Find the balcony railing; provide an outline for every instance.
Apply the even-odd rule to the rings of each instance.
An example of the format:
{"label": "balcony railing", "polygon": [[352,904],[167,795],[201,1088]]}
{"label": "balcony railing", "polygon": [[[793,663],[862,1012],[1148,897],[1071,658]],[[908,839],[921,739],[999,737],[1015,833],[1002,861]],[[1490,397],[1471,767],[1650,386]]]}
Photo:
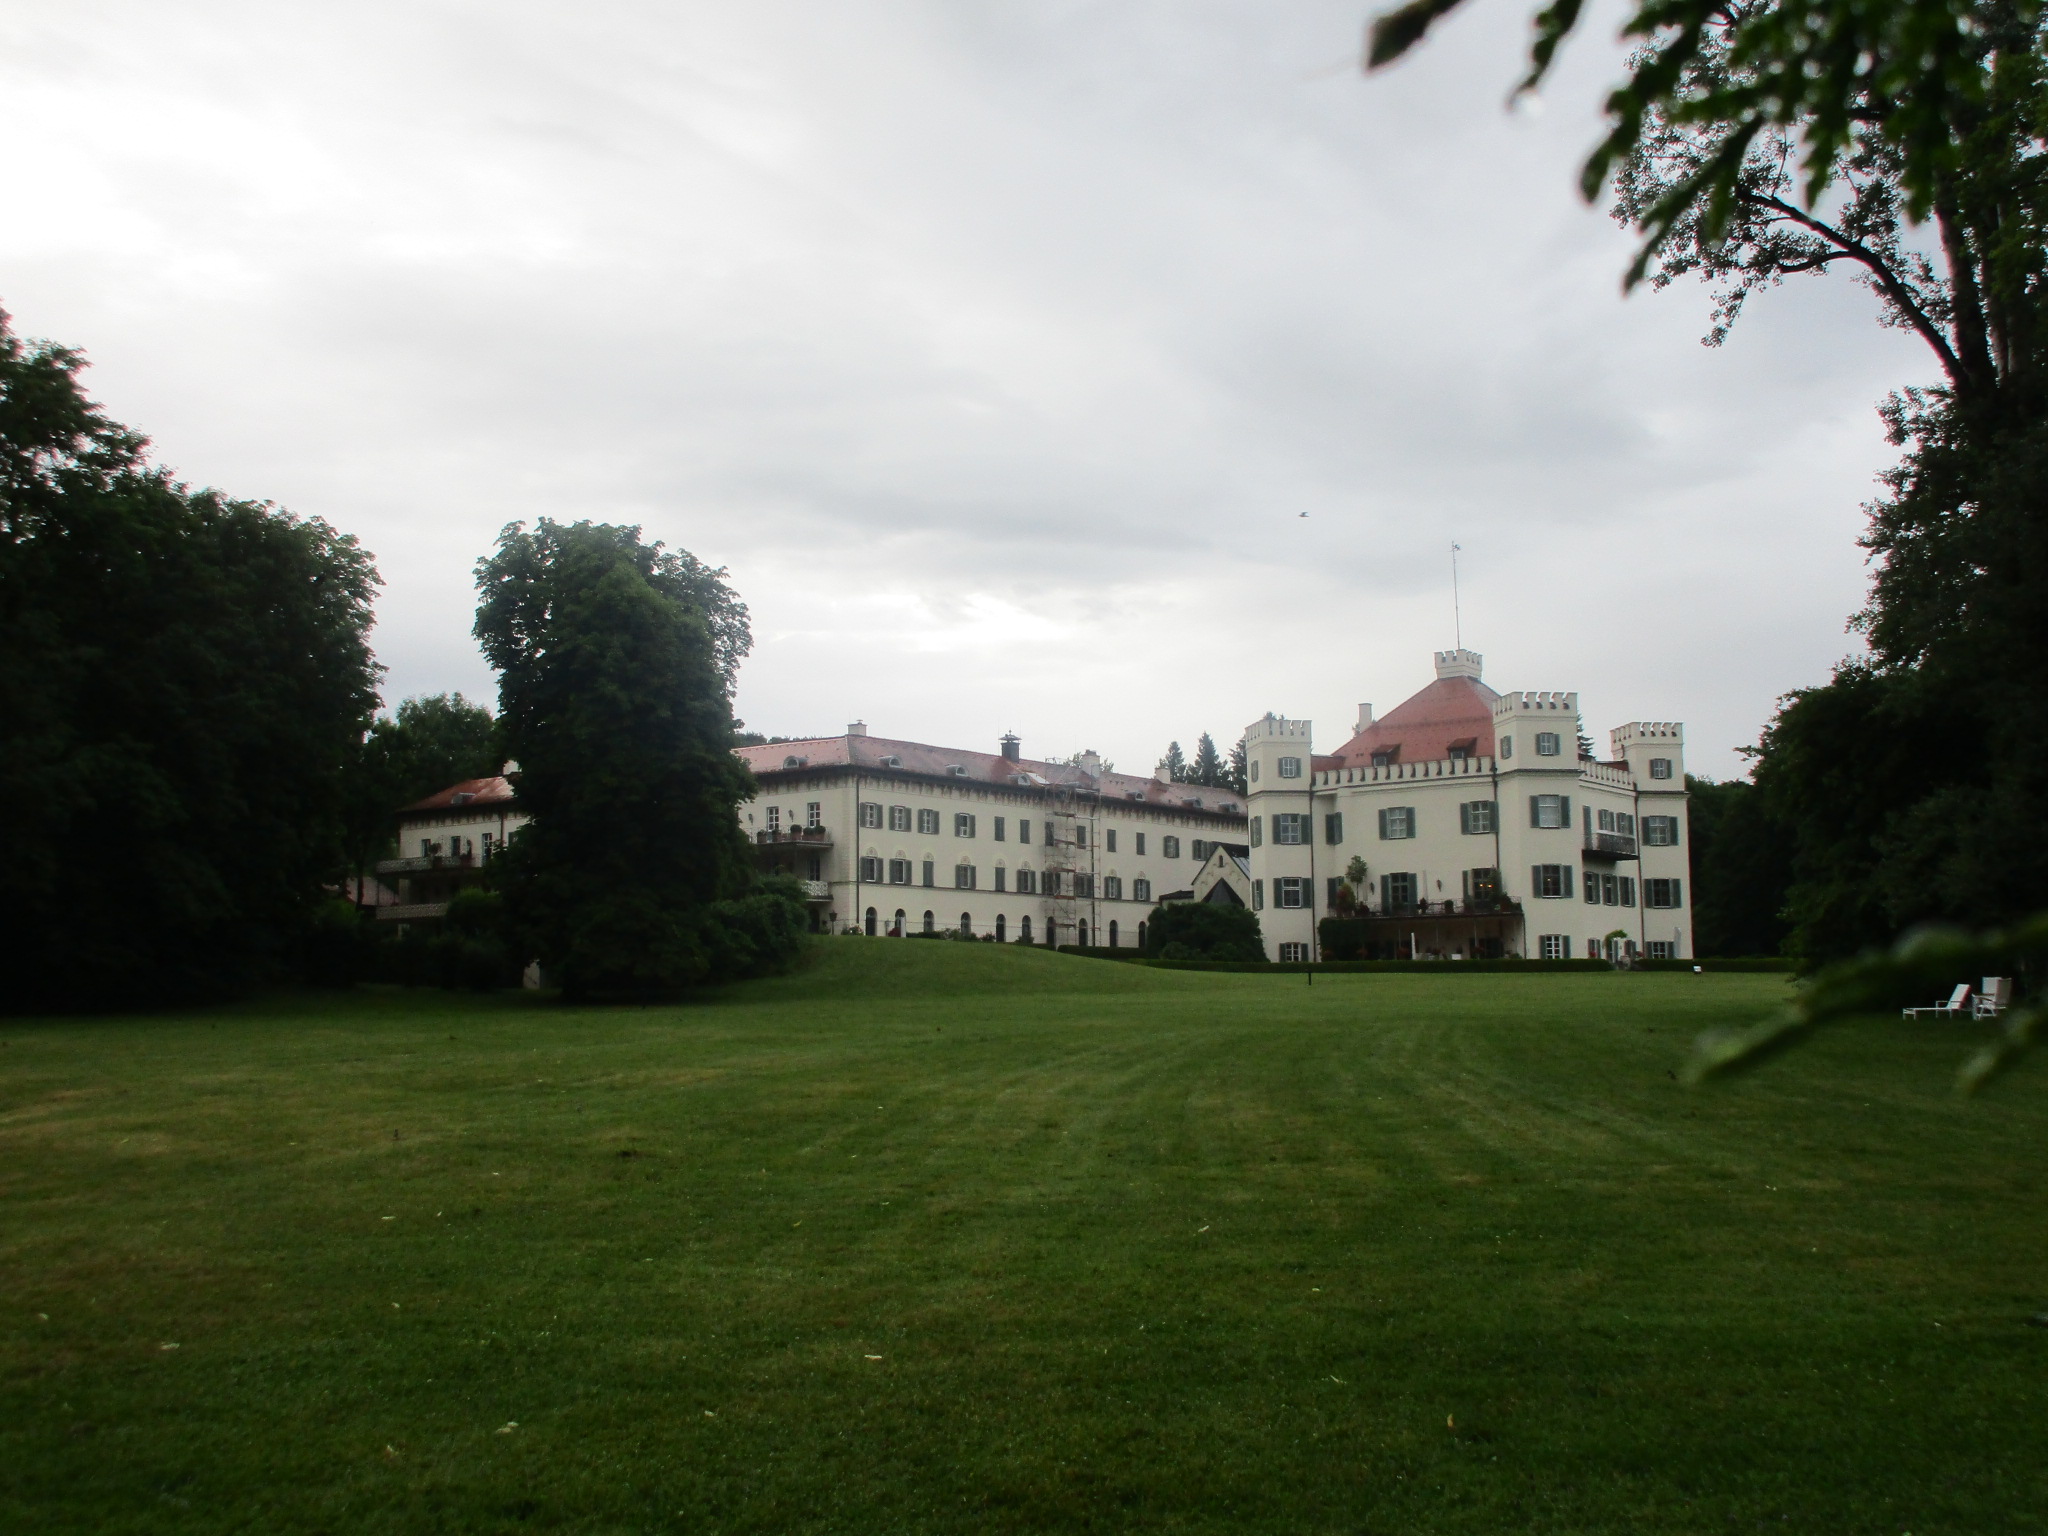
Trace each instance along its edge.
{"label": "balcony railing", "polygon": [[831,893],[829,882],[821,880],[806,880],[802,882],[807,900],[821,901],[829,900]]}
{"label": "balcony railing", "polygon": [[459,870],[480,867],[477,855],[465,853],[458,855],[436,855],[384,860],[375,864],[375,872],[380,875],[403,875],[445,870]]}
{"label": "balcony railing", "polygon": [[1588,831],[1585,835],[1584,852],[1616,858],[1638,858],[1637,839],[1631,835],[1600,831]]}
{"label": "balcony railing", "polygon": [[1466,900],[1421,901],[1374,908],[1359,907],[1352,915],[1359,918],[1379,920],[1448,917],[1467,917],[1521,915],[1522,909],[1520,903],[1508,897],[1483,897]]}
{"label": "balcony railing", "polygon": [[833,841],[829,830],[821,826],[757,831],[754,835],[755,842],[762,846],[783,845],[797,845],[813,847],[831,846]]}
{"label": "balcony railing", "polygon": [[446,901],[425,903],[412,903],[375,907],[376,918],[380,921],[409,921],[438,919],[445,916],[449,905]]}

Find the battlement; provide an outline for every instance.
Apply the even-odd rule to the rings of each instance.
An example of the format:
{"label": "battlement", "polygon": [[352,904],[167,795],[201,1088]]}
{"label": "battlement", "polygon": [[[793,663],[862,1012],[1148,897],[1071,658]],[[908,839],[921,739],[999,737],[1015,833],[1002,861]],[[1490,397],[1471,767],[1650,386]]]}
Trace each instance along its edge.
{"label": "battlement", "polygon": [[1403,784],[1421,780],[1455,778],[1484,778],[1492,773],[1496,765],[1492,757],[1469,757],[1372,766],[1358,766],[1315,771],[1313,781],[1315,788]]}
{"label": "battlement", "polygon": [[1495,703],[1493,713],[1497,720],[1522,712],[1546,712],[1578,714],[1578,700],[1576,692],[1537,691],[1520,691],[1503,693]]}
{"label": "battlement", "polygon": [[1291,720],[1270,713],[1248,726],[1245,733],[1247,743],[1269,739],[1305,743],[1310,739],[1312,722],[1305,720]]}
{"label": "battlement", "polygon": [[1678,747],[1683,745],[1683,725],[1678,722],[1633,722],[1616,728],[1610,732],[1611,751],[1617,759],[1625,754],[1625,749],[1632,744],[1638,744]]}
{"label": "battlement", "polygon": [[1460,649],[1434,652],[1435,674],[1438,679],[1457,677],[1481,678],[1482,673],[1482,656],[1472,650]]}
{"label": "battlement", "polygon": [[1583,761],[1579,764],[1582,781],[1627,791],[1635,787],[1634,776],[1627,767],[1591,761]]}

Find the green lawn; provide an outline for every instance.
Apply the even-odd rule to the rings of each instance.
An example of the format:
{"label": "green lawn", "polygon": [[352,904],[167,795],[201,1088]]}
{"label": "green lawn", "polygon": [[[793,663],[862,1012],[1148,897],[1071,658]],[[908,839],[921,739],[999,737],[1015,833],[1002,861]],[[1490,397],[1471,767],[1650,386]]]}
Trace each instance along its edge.
{"label": "green lawn", "polygon": [[2048,1331],[2025,1321],[2048,1305],[2048,1061],[1961,1105],[1947,1091],[1970,1026],[1873,1022],[1725,1086],[1689,1091],[1670,1075],[1695,1031],[1760,1015],[1786,985],[1771,975],[1265,977],[1155,972],[1010,947],[829,940],[806,972],[677,1009],[573,1011],[535,999],[385,992],[174,1017],[0,1024],[0,1529],[9,1532],[1630,1532],[2013,1532],[2044,1528]]}

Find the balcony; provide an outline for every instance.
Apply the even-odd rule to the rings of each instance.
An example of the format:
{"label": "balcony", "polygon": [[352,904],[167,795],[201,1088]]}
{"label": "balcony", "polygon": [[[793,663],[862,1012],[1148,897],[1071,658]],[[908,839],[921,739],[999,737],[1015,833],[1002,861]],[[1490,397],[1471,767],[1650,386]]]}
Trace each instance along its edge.
{"label": "balcony", "polygon": [[446,915],[449,903],[445,902],[429,902],[381,906],[374,909],[378,921],[394,921],[401,922],[439,919]]}
{"label": "balcony", "polygon": [[1374,909],[1360,907],[1352,916],[1370,920],[1454,917],[1519,916],[1522,911],[1521,905],[1513,899],[1504,897],[1483,897],[1467,900],[1418,901]]}
{"label": "balcony", "polygon": [[821,826],[772,830],[759,830],[754,835],[754,842],[761,846],[799,846],[816,849],[833,847],[833,839],[828,829]]}
{"label": "balcony", "polygon": [[821,880],[806,880],[801,882],[807,901],[825,901],[830,899],[831,892],[829,882]]}
{"label": "balcony", "polygon": [[378,875],[410,875],[438,871],[469,870],[480,866],[476,855],[466,853],[458,855],[439,855],[381,860],[374,867]]}
{"label": "balcony", "polygon": [[1587,831],[1584,835],[1584,853],[1595,858],[1618,859],[1634,859],[1638,857],[1637,839],[1631,835],[1600,831]]}

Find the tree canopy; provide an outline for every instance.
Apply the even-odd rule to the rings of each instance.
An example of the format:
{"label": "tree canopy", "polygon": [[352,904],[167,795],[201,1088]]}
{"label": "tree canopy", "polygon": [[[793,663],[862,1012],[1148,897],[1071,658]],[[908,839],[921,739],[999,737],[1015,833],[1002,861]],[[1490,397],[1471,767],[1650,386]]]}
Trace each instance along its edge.
{"label": "tree canopy", "polygon": [[[1800,152],[1799,199],[1812,207],[1880,128],[1907,213],[1918,219],[1935,210],[1963,172],[1973,139],[1998,112],[2001,76],[2011,66],[2026,76],[2041,8],[2031,0],[1992,5],[1920,0],[1633,0],[1621,35],[1641,40],[1625,82],[1606,98],[1607,131],[1581,169],[1581,190],[1589,200],[1659,130],[1700,131],[1712,146],[1637,211],[1646,239],[1631,281],[1685,219],[1716,240],[1736,216],[1756,148],[1775,158],[1774,140],[1795,138]],[[1366,66],[1380,68],[1403,55],[1463,0],[1410,0],[1371,23]],[[1583,13],[1583,0],[1553,0],[1534,15],[1530,66],[1517,91],[1538,87]]]}
{"label": "tree canopy", "polygon": [[108,419],[80,388],[81,355],[62,346],[23,343],[0,315],[0,718],[7,720],[8,748],[0,757],[0,838],[10,862],[0,906],[0,937],[11,1007],[77,1007],[220,995],[286,963],[308,916],[343,868],[344,775],[376,705],[376,670],[367,641],[377,576],[368,554],[322,521],[180,485],[145,459],[145,439]]}
{"label": "tree canopy", "polygon": [[506,752],[520,762],[519,800],[531,820],[495,868],[514,930],[573,996],[658,996],[706,981],[759,972],[786,961],[796,945],[803,908],[786,890],[758,890],[735,808],[753,790],[752,777],[732,753],[731,690],[738,661],[748,648],[745,608],[724,584],[724,572],[642,540],[638,527],[544,521],[509,525],[475,572],[480,600],[474,632],[500,677],[499,723]]}

